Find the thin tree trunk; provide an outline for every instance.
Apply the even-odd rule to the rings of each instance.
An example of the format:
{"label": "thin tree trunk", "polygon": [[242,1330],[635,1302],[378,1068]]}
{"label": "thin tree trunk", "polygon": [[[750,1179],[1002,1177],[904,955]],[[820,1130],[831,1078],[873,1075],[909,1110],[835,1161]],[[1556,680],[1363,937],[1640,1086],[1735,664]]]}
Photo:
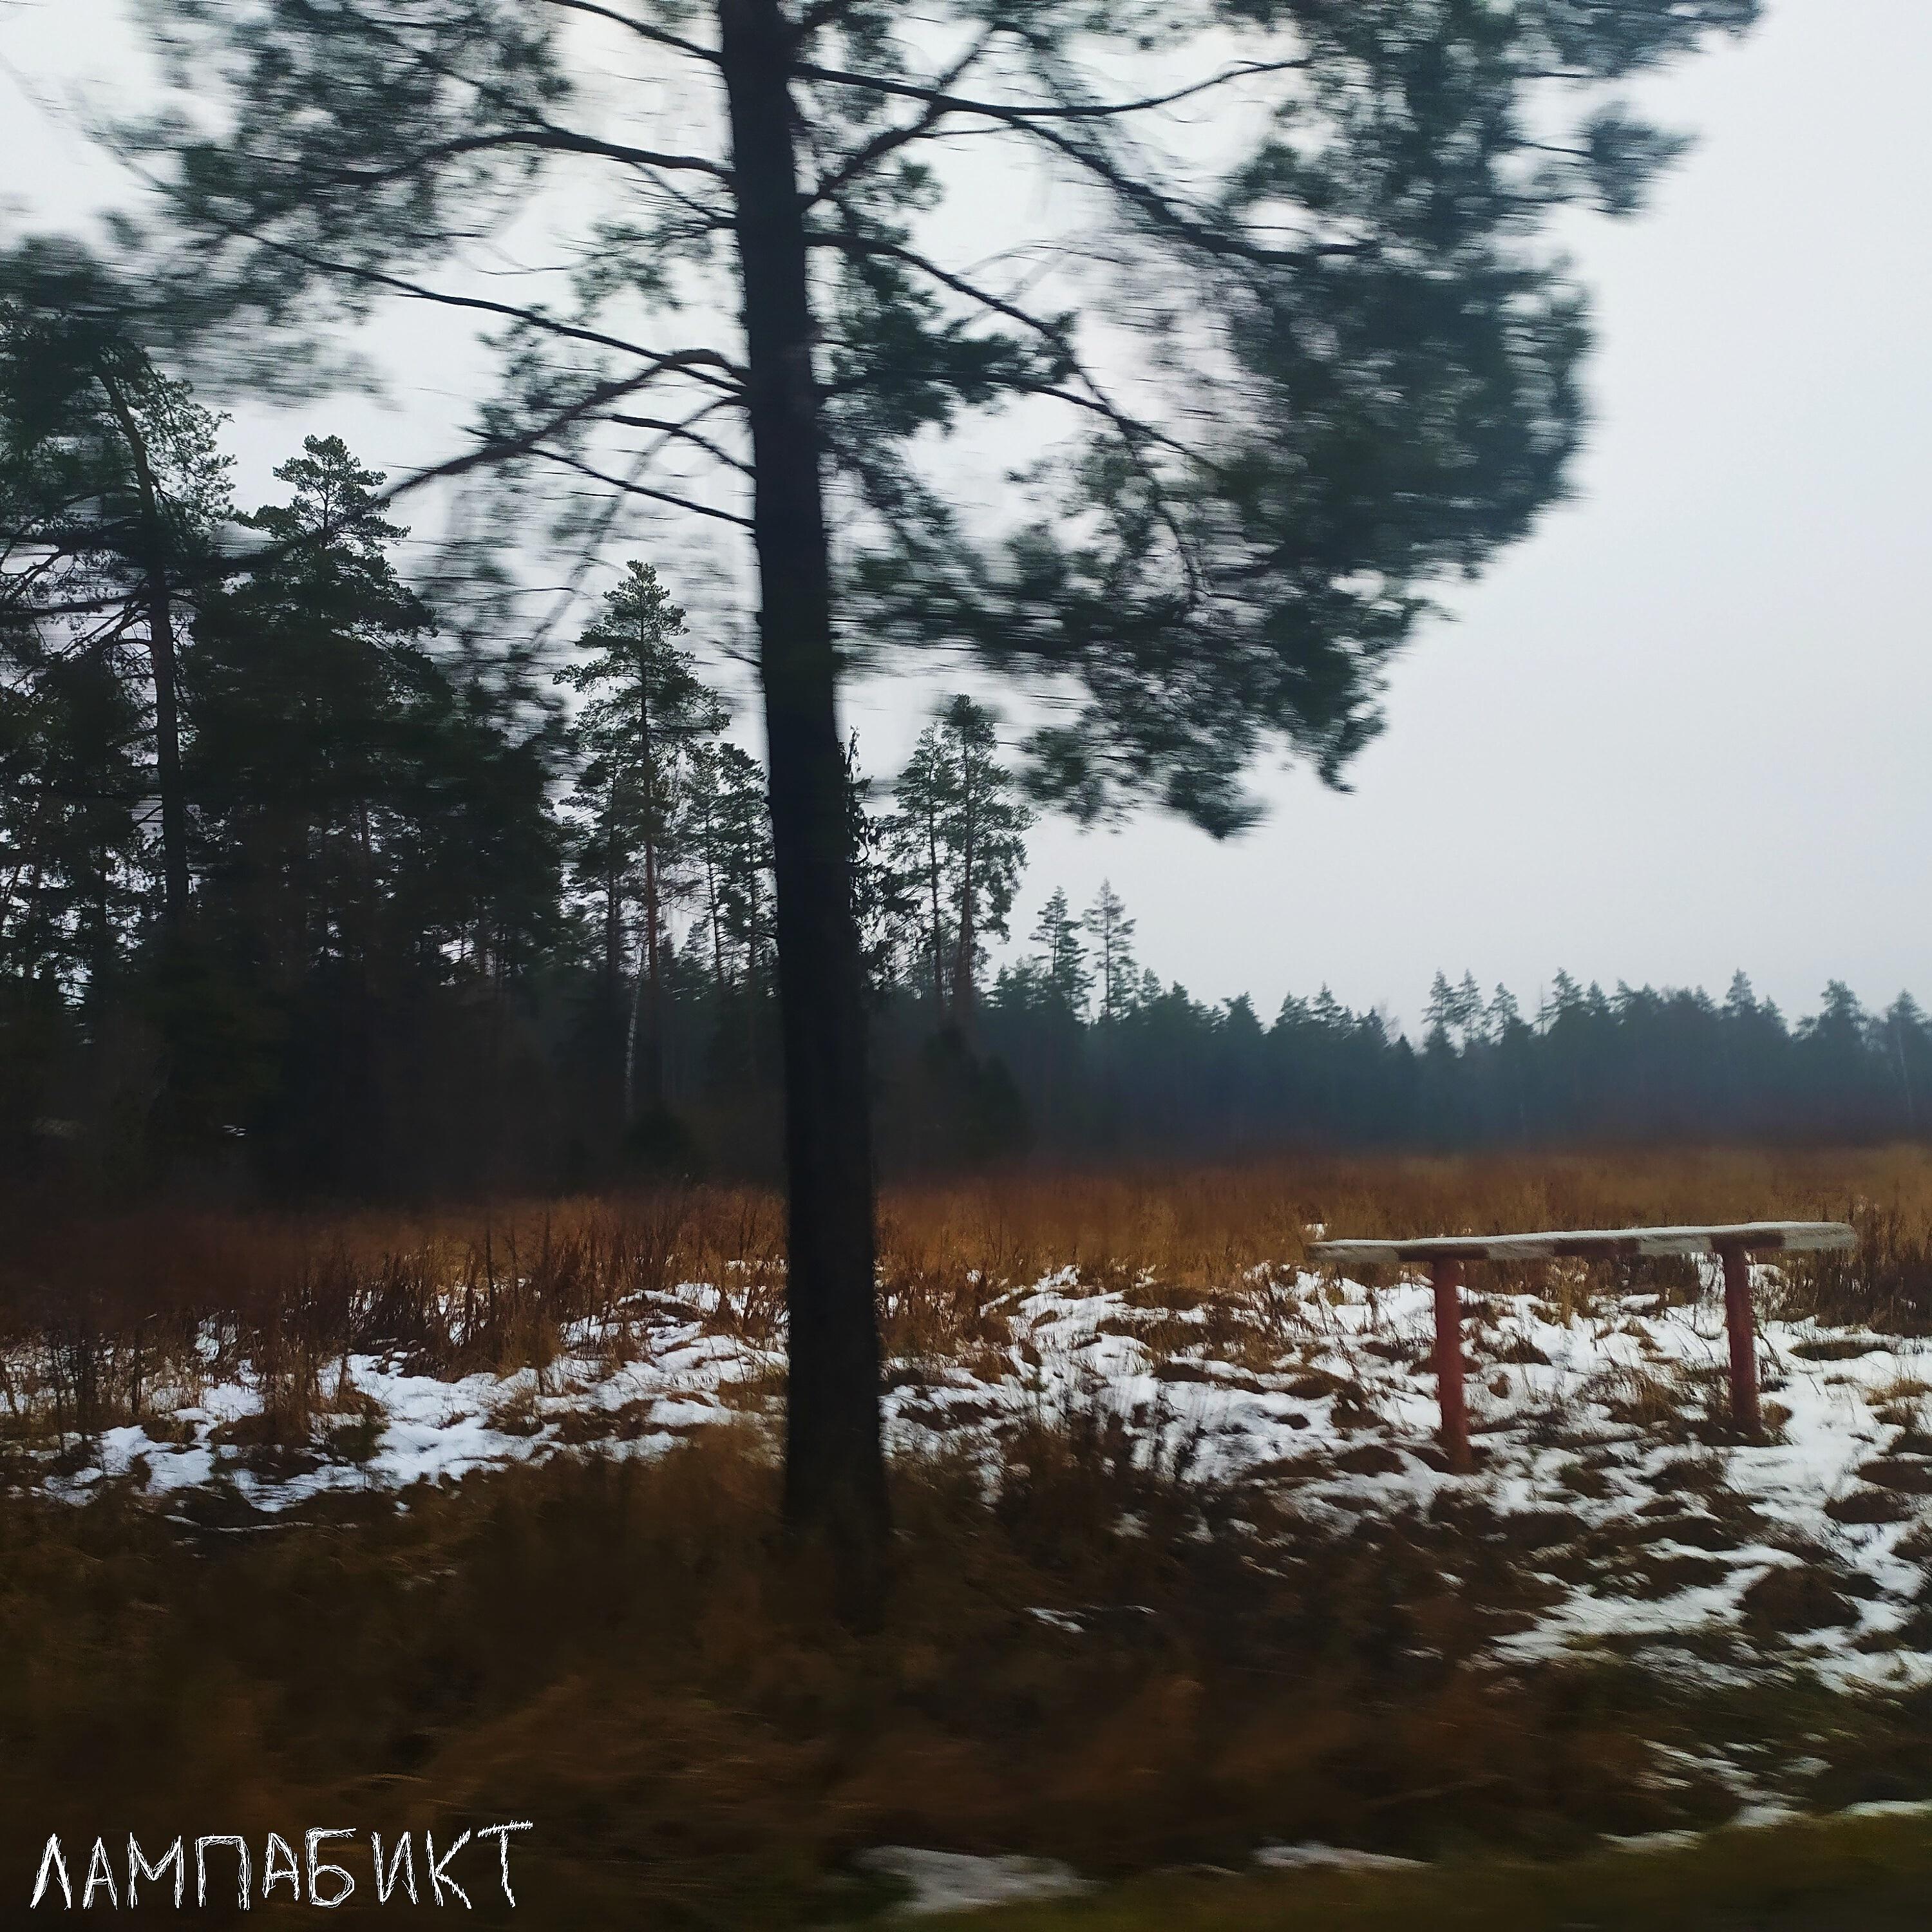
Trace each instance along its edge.
{"label": "thin tree trunk", "polygon": [[613,998],[621,981],[620,938],[621,916],[618,858],[618,836],[616,820],[617,782],[614,769],[607,802],[607,831],[604,890],[604,970],[607,986]]}
{"label": "thin tree trunk", "polygon": [[754,859],[747,878],[746,1046],[751,1082],[754,1088],[758,1082],[758,1018],[760,989],[759,969],[759,916],[758,885],[758,868]]}
{"label": "thin tree trunk", "polygon": [[40,954],[39,935],[45,924],[41,916],[44,866],[42,860],[37,854],[32,866],[22,922],[22,944],[21,974],[23,978],[32,978]]}
{"label": "thin tree trunk", "polygon": [[[614,758],[606,801],[607,825],[604,859],[604,1002],[598,1025],[601,1038],[608,1039],[605,1027],[614,1028],[620,1012],[624,982],[622,948],[622,895],[619,852],[618,808],[619,784]],[[620,1136],[628,1130],[632,1118],[635,1018],[634,987],[630,1002],[631,1017],[626,1031],[622,1072],[619,1082],[617,1131]]]}
{"label": "thin tree trunk", "polygon": [[866,1617],[879,1603],[889,1520],[881,1448],[868,1078],[861,950],[852,902],[852,862],[842,741],[836,715],[836,670],[805,231],[795,164],[794,106],[789,89],[792,32],[776,0],[719,0],[722,68],[729,100],[748,364],[748,399],[754,471],[754,527],[760,574],[760,669],[768,731],[785,1090],[788,1214],[788,1400],[784,1508],[790,1524],[824,1533],[838,1558],[850,1612]]}
{"label": "thin tree trunk", "polygon": [[976,890],[976,815],[970,749],[962,734],[962,771],[964,815],[960,908],[954,972],[953,1003],[955,1022],[962,1034],[970,1033],[974,1022],[975,998],[974,966]]}
{"label": "thin tree trunk", "polygon": [[715,985],[721,1014],[724,1012],[727,982],[722,946],[719,899],[716,874],[715,820],[708,812],[705,830],[705,861],[708,922],[713,945]]}
{"label": "thin tree trunk", "polygon": [[928,805],[928,884],[931,905],[931,950],[932,963],[936,1024],[944,1025],[946,1010],[942,913],[940,902],[940,878],[938,842],[936,811]]}
{"label": "thin tree trunk", "polygon": [[37,876],[42,826],[49,795],[44,787],[36,794],[34,806],[28,822],[26,838],[3,891],[0,891],[0,940],[3,940],[21,877],[32,865]]}
{"label": "thin tree trunk", "polygon": [[[641,697],[641,716],[644,795],[644,889],[645,941],[642,964],[648,999],[649,1024],[644,1038],[644,1096],[652,1112],[662,1111],[664,1101],[664,1036],[660,949],[660,918],[657,808],[663,790],[656,761],[656,749],[647,695]],[[636,1019],[634,1008],[632,1045],[635,1045]],[[626,1121],[634,1117],[627,1103]],[[648,689],[640,676],[640,694]],[[633,1062],[627,1060],[627,1078]]]}
{"label": "thin tree trunk", "polygon": [[170,932],[178,932],[186,918],[189,892],[185,805],[181,772],[177,660],[171,593],[167,578],[167,547],[160,517],[159,496],[145,439],[131,409],[114,380],[103,374],[100,385],[128,445],[140,502],[143,605],[148,626],[149,653],[154,692],[156,766],[162,825],[164,920]]}
{"label": "thin tree trunk", "polygon": [[[653,1112],[663,1107],[664,1078],[658,932],[659,911],[656,842],[647,830],[644,849],[644,900],[645,924],[644,956],[640,962],[640,988],[647,994],[650,1020],[644,1040],[644,1096]],[[636,1004],[634,1000],[632,1028],[634,1050],[637,1030]],[[634,1061],[634,1051],[627,1062],[627,1080]],[[634,1115],[627,1102],[627,1120]]]}
{"label": "thin tree trunk", "polygon": [[635,1118],[634,1073],[640,1011],[644,983],[644,964],[640,959],[638,971],[634,978],[626,1035],[622,1085],[622,1112],[624,1127],[628,1130]]}

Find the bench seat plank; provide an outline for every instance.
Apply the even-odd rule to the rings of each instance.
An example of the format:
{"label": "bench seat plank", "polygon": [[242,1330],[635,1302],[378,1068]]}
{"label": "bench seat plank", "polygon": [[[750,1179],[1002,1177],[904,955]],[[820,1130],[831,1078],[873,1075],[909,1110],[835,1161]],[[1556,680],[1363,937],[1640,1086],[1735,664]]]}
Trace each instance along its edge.
{"label": "bench seat plank", "polygon": [[1702,1226],[1640,1227],[1621,1229],[1554,1231],[1492,1236],[1458,1236],[1391,1240],[1324,1240],[1309,1245],[1309,1258],[1324,1263],[1388,1264],[1408,1262],[1498,1262],[1721,1254],[1728,1250],[1754,1252],[1838,1251],[1856,1246],[1856,1232],[1847,1223],[1816,1222],[1764,1222]]}

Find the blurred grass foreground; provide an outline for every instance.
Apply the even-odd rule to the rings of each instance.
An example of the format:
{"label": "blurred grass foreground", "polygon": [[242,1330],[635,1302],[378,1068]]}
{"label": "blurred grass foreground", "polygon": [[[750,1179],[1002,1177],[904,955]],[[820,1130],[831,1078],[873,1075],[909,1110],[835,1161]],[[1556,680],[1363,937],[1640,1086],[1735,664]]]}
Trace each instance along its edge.
{"label": "blurred grass foreground", "polygon": [[[648,1352],[652,1329],[624,1310],[718,1283],[703,1322],[754,1352],[782,1313],[781,1220],[769,1197],[717,1190],[405,1220],[166,1217],[10,1231],[0,1328],[0,1919],[21,1924],[46,1834],[61,1833],[79,1889],[89,1846],[194,1836],[352,1827],[362,1845],[335,1855],[367,1881],[367,1839],[533,1820],[515,1851],[518,1909],[476,1885],[475,1921],[578,1928],[789,1926],[895,1914],[913,1903],[880,1846],[1058,1862],[1092,1888],[1003,1909],[1015,1926],[1870,1926],[1920,1923],[1932,1856],[1932,1691],[1915,1661],[1932,1647],[1926,1387],[1898,1370],[1932,1327],[1932,1159],[1904,1152],[1361,1163],[988,1181],[896,1192],[884,1204],[880,1292],[890,1380],[928,1408],[1003,1362],[1023,1395],[1046,1313],[1072,1325],[1084,1298],[1108,1297],[1095,1347],[1126,1346],[1168,1406],[1149,1415],[1096,1380],[895,1440],[893,1588],[878,1628],[841,1622],[836,1579],[778,1534],[770,1378],[743,1382],[723,1420],[650,1434],[560,1421],[587,1318],[615,1358]],[[1766,1330],[1792,1341],[1766,1386],[1786,1414],[1766,1445],[1731,1442],[1664,1333],[1694,1332],[1699,1281],[1577,1270],[1473,1286],[1502,1335],[1622,1337],[1632,1366],[1560,1405],[1497,1396],[1491,1463],[1464,1482],[1441,1478],[1398,1396],[1422,1372],[1394,1317],[1400,1283],[1316,1286],[1296,1269],[1311,1228],[1366,1234],[1824,1214],[1855,1218],[1862,1246],[1766,1282]],[[398,1488],[372,1480],[273,1488],[291,1466],[366,1470],[383,1428],[344,1364],[381,1357],[460,1392],[494,1379],[536,1422],[527,1460]],[[103,1441],[138,1425],[159,1448],[215,1384],[251,1390],[254,1406],[203,1431],[207,1479],[160,1489],[148,1468],[105,1468]],[[1768,1507],[1815,1400],[1844,1420],[1856,1469],[1811,1516]],[[1198,1393],[1225,1385],[1308,1448],[1246,1464],[1216,1446],[1232,1426]],[[1360,1319],[1314,1361],[1290,1292]],[[227,1866],[196,1922],[235,1916]],[[162,1886],[130,1918],[176,1919]],[[1497,1372],[1534,1384],[1527,1342]],[[378,1910],[365,1881],[344,1914]]]}

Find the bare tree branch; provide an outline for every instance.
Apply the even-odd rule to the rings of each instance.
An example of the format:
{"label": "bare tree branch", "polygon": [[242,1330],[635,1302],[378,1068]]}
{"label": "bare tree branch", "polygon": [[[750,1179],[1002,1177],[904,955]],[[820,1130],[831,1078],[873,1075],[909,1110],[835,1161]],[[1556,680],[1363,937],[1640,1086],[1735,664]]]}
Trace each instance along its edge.
{"label": "bare tree branch", "polygon": [[749,532],[755,527],[750,518],[670,492],[642,484],[633,479],[613,476],[564,452],[538,448],[529,452],[532,457],[556,464],[623,494],[661,502],[698,515],[722,521]]}
{"label": "bare tree branch", "polygon": [[388,502],[431,482],[457,478],[476,469],[540,452],[538,446],[560,432],[596,415],[613,402],[638,392],[668,373],[682,373],[694,359],[709,357],[711,351],[694,350],[670,352],[656,358],[648,368],[634,375],[600,383],[574,403],[554,412],[542,422],[514,436],[485,439],[465,454],[419,472],[385,492],[382,500]]}
{"label": "bare tree branch", "polygon": [[1191,460],[1198,460],[1198,453],[1174,437],[1118,407],[1088,367],[1066,331],[1054,322],[938,264],[904,244],[855,234],[815,233],[810,238],[813,245],[832,248],[846,252],[886,256],[936,281],[954,293],[1036,334],[1061,354],[1089,393],[1086,398],[1042,384],[1027,392],[1052,397],[1092,409],[1108,419],[1126,439],[1167,447]]}
{"label": "bare tree branch", "polygon": [[697,433],[692,425],[722,407],[728,406],[736,399],[718,398],[680,422],[613,412],[604,419],[617,426],[663,432],[658,443],[643,454],[645,461],[668,441],[679,440],[693,445],[721,464],[749,478],[754,473],[751,464],[730,453],[714,440]]}
{"label": "bare tree branch", "polygon": [[882,130],[856,151],[816,187],[807,200],[808,208],[837,195],[840,190],[897,150],[922,138],[952,110],[946,104],[951,89],[989,49],[996,30],[990,29],[980,36],[934,84],[934,94],[916,121]]}
{"label": "bare tree branch", "polygon": [[1024,392],[1066,402],[1098,415],[1112,427],[1150,493],[1156,514],[1175,545],[1187,582],[1190,602],[1197,600],[1201,590],[1198,568],[1189,539],[1169,502],[1169,492],[1146,455],[1148,446],[1165,447],[1195,464],[1203,460],[1184,443],[1118,406],[1089,368],[1066,331],[1057,324],[974,284],[902,244],[855,234],[814,233],[808,238],[812,244],[887,256],[938,282],[948,290],[1036,334],[1058,352],[1086,390],[1086,396],[1044,383],[1024,388]]}
{"label": "bare tree branch", "polygon": [[540,4],[602,20],[622,27],[645,40],[716,67],[721,58],[716,50],[688,40],[611,7],[595,4],[595,0],[538,0]]}
{"label": "bare tree branch", "polygon": [[1160,109],[1246,79],[1307,69],[1312,64],[1306,57],[1268,62],[1240,63],[1201,80],[1163,94],[1108,103],[1012,104],[957,97],[950,94],[949,78],[920,83],[801,63],[797,70],[802,76],[831,84],[919,100],[948,112],[976,116],[1007,122],[1101,120]]}
{"label": "bare tree branch", "polygon": [[[1327,256],[1362,253],[1360,244],[1336,242],[1289,250],[1262,246],[1232,226],[1181,208],[1147,182],[1128,172],[1100,147],[1054,123],[1103,121],[1133,110],[1138,104],[1065,104],[1052,106],[1017,104],[937,94],[932,86],[827,68],[806,64],[798,70],[808,78],[942,106],[949,113],[981,118],[1054,150],[1155,223],[1168,236],[1207,254],[1273,266],[1299,266]],[[1256,73],[1298,68],[1306,63],[1293,61],[1230,70],[1174,98]]]}
{"label": "bare tree branch", "polygon": [[[634,342],[560,320],[539,309],[436,289],[361,265],[325,259],[288,242],[239,227],[230,227],[229,235],[290,258],[325,274],[358,282],[415,300],[497,316],[552,336],[634,356],[655,354]],[[680,352],[682,371],[736,397],[742,394],[746,372],[720,351],[700,349]]]}
{"label": "bare tree branch", "polygon": [[423,150],[405,161],[380,169],[345,167],[327,170],[327,178],[349,185],[371,187],[407,177],[422,169],[469,153],[520,148],[580,154],[644,168],[704,173],[728,184],[732,177],[729,167],[704,157],[640,148],[583,134],[545,122],[533,122],[526,128],[454,138]]}

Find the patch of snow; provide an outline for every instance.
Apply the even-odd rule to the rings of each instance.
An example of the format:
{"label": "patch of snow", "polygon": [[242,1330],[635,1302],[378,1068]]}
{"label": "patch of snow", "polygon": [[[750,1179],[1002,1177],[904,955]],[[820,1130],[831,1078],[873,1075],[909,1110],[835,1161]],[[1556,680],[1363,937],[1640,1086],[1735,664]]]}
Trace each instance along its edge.
{"label": "patch of snow", "polygon": [[1078,1616],[1040,1606],[1031,1606],[1025,1613],[1048,1627],[1072,1634],[1083,1634],[1086,1626]]}
{"label": "patch of snow", "polygon": [[[884,1410],[890,1446],[911,1454],[966,1452],[994,1468],[1004,1439],[1024,1424],[1118,1418],[1136,1454],[1204,1480],[1288,1489],[1306,1516],[1336,1526],[1464,1498],[1501,1519],[1561,1512],[1574,1538],[1603,1532],[1630,1562],[1551,1567],[1550,1603],[1531,1624],[1491,1646],[1498,1662],[1526,1664],[1615,1646],[1688,1684],[1740,1684],[1767,1670],[1803,1669],[1831,1688],[1889,1691],[1932,1682],[1932,1651],[1918,1648],[1932,1496],[1892,1490],[1897,1523],[1840,1522],[1832,1512],[1897,1443],[1914,1388],[1932,1389],[1932,1340],[1768,1318],[1759,1336],[1766,1401],[1784,1418],[1774,1441],[1700,1448],[1691,1437],[1722,1392],[1726,1342],[1715,1264],[1700,1264],[1702,1298],[1670,1307],[1654,1292],[1608,1298],[1570,1311],[1531,1295],[1473,1297],[1466,1328],[1471,1418],[1483,1464],[1472,1477],[1447,1474],[1434,1448],[1432,1289],[1418,1276],[1382,1287],[1266,1263],[1234,1276],[1211,1303],[1196,1293],[1167,1307],[1153,1275],[1100,1287],[1069,1266],[1028,1282],[985,1283],[986,1348],[892,1362]],[[62,1474],[49,1444],[34,1481],[78,1504],[123,1481],[160,1498],[220,1484],[265,1514],[340,1490],[400,1491],[597,1444],[612,1455],[656,1456],[706,1427],[773,1428],[782,1411],[782,1335],[746,1339],[736,1278],[684,1283],[572,1325],[545,1374],[419,1373],[394,1351],[350,1357],[345,1389],[368,1410],[316,1416],[313,1442],[293,1452],[253,1449],[228,1438],[262,1408],[262,1390],[210,1330],[198,1342],[205,1380],[154,1396],[157,1421],[106,1430],[86,1448],[86,1468]],[[1849,1573],[1844,1625],[1782,1636],[1748,1625],[1744,1594],[1775,1567],[1818,1562]],[[1638,1594],[1636,1560],[1680,1569],[1685,1586]],[[1066,1612],[1036,1611],[1041,1620],[1082,1628]]]}
{"label": "patch of snow", "polygon": [[905,1916],[926,1916],[970,1910],[1029,1900],[1078,1895],[1092,1888],[1090,1883],[1058,1861],[1018,1856],[981,1856],[890,1845],[863,1851],[855,1862],[861,1869],[898,1880],[911,1888],[913,1896],[897,1909]]}
{"label": "patch of snow", "polygon": [[1252,1856],[1256,1864],[1274,1870],[1327,1870],[1380,1871],[1420,1869],[1421,1862],[1399,1856],[1310,1841],[1292,1845],[1266,1845],[1258,1849]]}

